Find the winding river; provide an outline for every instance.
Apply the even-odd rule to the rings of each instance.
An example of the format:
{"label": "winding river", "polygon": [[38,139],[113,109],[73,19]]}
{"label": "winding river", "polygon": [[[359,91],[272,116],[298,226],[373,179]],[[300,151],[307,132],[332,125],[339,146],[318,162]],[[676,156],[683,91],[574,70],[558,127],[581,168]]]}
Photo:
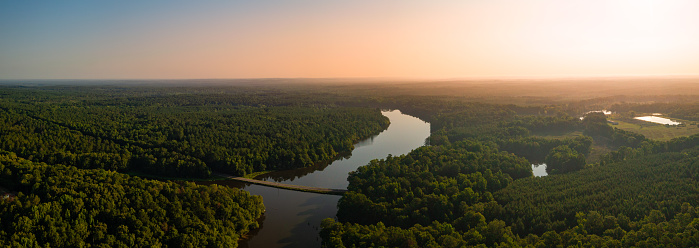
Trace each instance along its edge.
{"label": "winding river", "polygon": [[[337,211],[336,207],[340,196],[301,192],[242,183],[227,180],[210,182],[244,189],[255,195],[262,195],[266,211],[259,229],[252,231],[249,239],[240,242],[240,247],[248,247],[253,248],[266,247],[320,247],[319,226],[322,219],[335,217]],[[259,176],[255,179],[298,185],[329,188],[345,189],[348,185],[347,178],[349,172],[354,171],[360,166],[366,165],[371,160],[384,158],[390,154],[395,155],[405,154],[416,148],[424,145],[430,131],[430,125],[420,119],[403,114],[398,110],[392,111],[383,111],[382,114],[390,119],[391,124],[387,129],[377,135],[361,141],[355,145],[355,149],[348,155],[329,164],[308,168],[270,173]]]}

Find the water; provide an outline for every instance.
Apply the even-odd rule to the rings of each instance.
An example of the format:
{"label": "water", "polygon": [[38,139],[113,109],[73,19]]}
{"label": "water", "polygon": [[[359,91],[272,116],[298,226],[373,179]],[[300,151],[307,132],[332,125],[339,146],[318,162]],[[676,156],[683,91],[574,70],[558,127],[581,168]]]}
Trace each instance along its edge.
{"label": "water", "polygon": [[589,111],[584,114],[586,114],[596,112],[604,113],[606,115],[611,115],[612,113],[611,111],[605,110],[595,110],[593,111]]}
{"label": "water", "polygon": [[[228,181],[211,182],[245,189],[252,194],[262,196],[266,209],[264,218],[261,222],[261,228],[250,233],[251,238],[245,241],[240,242],[240,247],[249,247],[253,248],[264,247],[320,247],[319,226],[322,219],[335,217],[337,210],[336,205],[341,196],[300,192]],[[395,155],[405,154],[416,148],[422,146],[429,135],[430,125],[420,119],[402,114],[399,110],[381,112],[390,119],[391,124],[386,130],[375,136],[359,142],[351,154],[340,160],[335,161],[328,165],[321,165],[316,167],[269,173],[255,179],[280,182],[288,184],[330,188],[344,189],[348,186],[347,177],[349,172],[354,171],[360,166],[366,165],[371,160],[384,158],[390,154]]]}
{"label": "water", "polygon": [[548,174],[546,171],[546,164],[544,163],[540,164],[532,164],[532,170],[535,177],[540,177],[547,176]]}
{"label": "water", "polygon": [[673,125],[677,125],[681,124],[680,122],[676,122],[666,118],[655,116],[643,116],[641,117],[634,117],[634,119],[636,119],[651,122],[661,124]]}

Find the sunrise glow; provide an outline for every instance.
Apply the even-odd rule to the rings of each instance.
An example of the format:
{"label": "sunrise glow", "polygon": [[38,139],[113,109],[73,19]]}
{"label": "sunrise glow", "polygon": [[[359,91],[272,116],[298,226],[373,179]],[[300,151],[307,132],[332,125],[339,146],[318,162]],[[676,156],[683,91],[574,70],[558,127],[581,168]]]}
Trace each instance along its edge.
{"label": "sunrise glow", "polygon": [[333,77],[487,77],[629,75],[699,75],[699,1],[626,0],[560,1],[549,0],[519,1],[491,1],[235,1],[231,2],[217,1],[196,2],[180,1],[116,2],[108,3],[85,1],[32,3],[9,1],[0,2],[0,79],[45,78],[77,78],[100,79],[123,78],[204,78]]}

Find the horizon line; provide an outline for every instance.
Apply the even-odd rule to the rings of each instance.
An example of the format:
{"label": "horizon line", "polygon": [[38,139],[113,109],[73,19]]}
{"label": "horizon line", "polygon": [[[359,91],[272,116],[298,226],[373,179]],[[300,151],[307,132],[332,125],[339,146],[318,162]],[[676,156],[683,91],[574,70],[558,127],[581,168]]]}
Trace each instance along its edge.
{"label": "horizon line", "polygon": [[212,81],[219,80],[359,80],[363,81],[370,80],[396,80],[419,81],[431,80],[438,81],[467,80],[519,80],[523,79],[527,80],[546,79],[589,79],[612,78],[699,78],[699,74],[648,74],[644,75],[618,74],[613,75],[558,75],[536,76],[479,76],[457,77],[245,77],[195,78],[10,78],[4,79],[0,78],[0,81],[23,81],[27,80],[36,81],[131,81],[179,81],[202,80]]}

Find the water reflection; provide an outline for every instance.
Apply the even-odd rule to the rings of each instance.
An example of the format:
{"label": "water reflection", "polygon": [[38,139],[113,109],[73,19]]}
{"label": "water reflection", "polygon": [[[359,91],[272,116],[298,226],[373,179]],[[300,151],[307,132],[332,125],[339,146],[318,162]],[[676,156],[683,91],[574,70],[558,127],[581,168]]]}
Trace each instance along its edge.
{"label": "water reflection", "polygon": [[335,161],[329,166],[325,166],[284,171],[265,174],[255,179],[270,181],[275,181],[290,184],[318,187],[344,189],[349,184],[346,180],[349,172],[354,171],[359,167],[369,163],[371,160],[384,158],[389,154],[396,155],[405,154],[416,148],[424,145],[430,130],[429,124],[417,118],[403,114],[399,110],[385,111],[381,113],[390,119],[391,123],[388,129],[376,136],[369,138],[370,142],[359,142],[363,144],[356,147],[347,157]]}
{"label": "water reflection", "polygon": [[376,138],[379,135],[375,135],[373,136],[371,136],[371,137],[358,142],[359,143],[354,144],[355,149],[359,147],[371,145],[374,143],[375,136]]}
{"label": "water reflection", "polygon": [[670,119],[662,117],[654,116],[644,116],[640,117],[634,117],[634,119],[642,120],[644,121],[661,124],[668,125],[678,125],[682,123],[680,122],[676,122]]}
{"label": "water reflection", "polygon": [[[337,211],[336,206],[340,196],[301,192],[242,183],[225,180],[221,181],[207,182],[207,184],[215,183],[244,189],[255,195],[262,195],[266,210],[265,216],[261,224],[261,228],[250,233],[251,238],[239,243],[240,247],[283,247],[287,248],[298,247],[320,247],[319,226],[322,219],[335,217]],[[402,114],[399,110],[381,112],[390,119],[391,125],[382,133],[359,142],[351,153],[329,164],[322,164],[306,168],[270,173],[259,176],[257,179],[299,185],[342,189],[347,187],[348,183],[346,179],[349,173],[366,164],[371,160],[384,158],[390,154],[395,155],[404,154],[425,144],[425,140],[429,135],[430,125],[422,120]]]}

